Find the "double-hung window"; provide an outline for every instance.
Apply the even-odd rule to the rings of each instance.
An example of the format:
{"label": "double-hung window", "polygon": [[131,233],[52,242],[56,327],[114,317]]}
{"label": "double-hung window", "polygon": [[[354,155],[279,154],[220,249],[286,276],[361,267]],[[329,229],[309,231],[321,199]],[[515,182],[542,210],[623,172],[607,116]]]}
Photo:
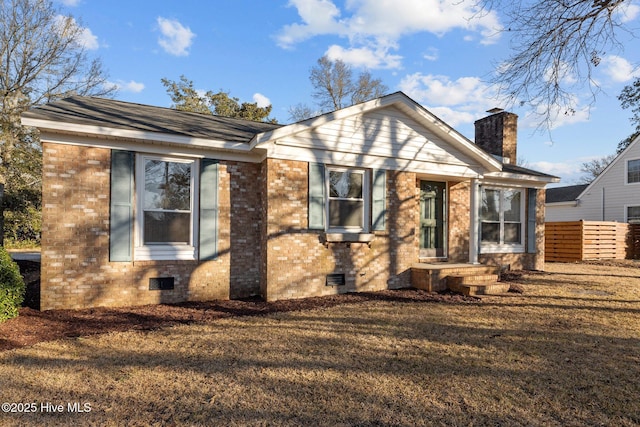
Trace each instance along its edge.
{"label": "double-hung window", "polygon": [[626,214],[628,223],[636,224],[640,224],[640,206],[627,206],[626,208],[627,210]]}
{"label": "double-hung window", "polygon": [[143,155],[138,155],[136,177],[137,193],[137,226],[135,258],[139,260],[150,259],[156,260],[169,259],[197,259],[196,246],[197,222],[194,218],[194,212],[197,212],[197,188],[197,167],[195,160]]}
{"label": "double-hung window", "polygon": [[325,172],[328,199],[326,205],[329,231],[346,232],[368,232],[369,214],[369,175],[367,170],[335,167],[327,167]]}
{"label": "double-hung window", "polygon": [[480,232],[481,246],[486,252],[507,250],[514,251],[524,250],[524,193],[524,189],[488,188],[482,188],[481,195]]}
{"label": "double-hung window", "polygon": [[627,161],[627,184],[640,183],[640,159],[636,159]]}

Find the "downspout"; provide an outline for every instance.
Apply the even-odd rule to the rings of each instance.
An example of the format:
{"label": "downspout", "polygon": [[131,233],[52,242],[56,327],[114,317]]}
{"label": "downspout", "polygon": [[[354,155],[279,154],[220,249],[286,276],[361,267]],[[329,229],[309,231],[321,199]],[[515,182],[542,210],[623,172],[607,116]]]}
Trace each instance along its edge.
{"label": "downspout", "polygon": [[476,178],[471,179],[470,200],[470,221],[469,244],[469,263],[474,264],[478,264],[479,246],[478,230],[479,222],[479,216],[478,214],[479,210],[478,206],[480,198],[480,191],[479,180]]}

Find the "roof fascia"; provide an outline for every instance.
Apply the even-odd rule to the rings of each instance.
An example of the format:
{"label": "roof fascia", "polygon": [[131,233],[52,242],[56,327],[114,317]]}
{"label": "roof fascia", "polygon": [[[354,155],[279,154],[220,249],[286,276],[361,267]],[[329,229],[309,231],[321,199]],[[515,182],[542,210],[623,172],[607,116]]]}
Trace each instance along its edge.
{"label": "roof fascia", "polygon": [[244,152],[249,152],[251,149],[249,144],[241,142],[233,142],[169,134],[158,132],[131,130],[116,128],[99,126],[78,124],[31,118],[27,117],[21,117],[21,123],[25,126],[30,126],[38,128],[42,131],[46,131],[71,135],[90,135],[99,137],[116,138],[123,138],[144,141],[149,141],[195,147],[219,149]]}
{"label": "roof fascia", "polygon": [[545,202],[545,205],[549,207],[560,207],[565,206],[574,207],[578,206],[578,201],[576,200],[572,200],[574,201],[551,202]]}
{"label": "roof fascia", "polygon": [[525,182],[529,183],[537,187],[543,187],[548,184],[560,182],[560,178],[553,176],[539,176],[523,174],[518,174],[506,172],[496,172],[492,173],[485,174],[485,180],[490,180],[503,181],[516,184],[521,184]]}
{"label": "roof fascia", "polygon": [[266,156],[266,151],[262,149],[257,149],[250,152],[242,152],[235,150],[231,150],[211,149],[210,147],[190,146],[171,144],[165,142],[133,140],[118,138],[102,138],[91,135],[87,135],[65,134],[57,132],[44,131],[39,135],[42,142],[67,145],[123,150],[170,156],[183,156],[203,158],[212,158],[223,160],[257,163],[261,163]]}

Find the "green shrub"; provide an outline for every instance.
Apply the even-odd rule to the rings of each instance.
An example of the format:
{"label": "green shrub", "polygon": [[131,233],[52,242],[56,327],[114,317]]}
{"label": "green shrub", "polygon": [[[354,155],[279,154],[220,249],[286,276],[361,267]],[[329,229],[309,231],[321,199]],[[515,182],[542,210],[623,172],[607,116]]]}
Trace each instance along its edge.
{"label": "green shrub", "polygon": [[8,252],[2,247],[0,247],[0,323],[11,318],[17,317],[19,309],[24,298],[25,290],[25,283],[20,273],[18,265],[12,260]]}

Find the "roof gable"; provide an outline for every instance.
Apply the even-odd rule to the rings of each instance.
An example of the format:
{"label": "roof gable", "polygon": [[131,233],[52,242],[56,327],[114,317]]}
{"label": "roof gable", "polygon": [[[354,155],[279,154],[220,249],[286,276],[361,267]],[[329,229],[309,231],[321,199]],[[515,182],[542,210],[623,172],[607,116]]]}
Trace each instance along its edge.
{"label": "roof gable", "polygon": [[583,198],[582,196],[590,191],[592,187],[594,187],[600,183],[606,176],[612,170],[618,167],[618,162],[623,162],[626,157],[636,149],[639,151],[638,156],[640,156],[640,135],[639,135],[619,154],[613,160],[591,183],[587,185],[584,189],[576,198],[577,199]]}
{"label": "roof gable", "polygon": [[408,159],[445,163],[449,162],[474,166],[490,171],[501,171],[501,163],[427,110],[401,92],[389,95],[256,135],[252,141],[252,146],[267,146],[271,144],[282,144],[320,150],[333,150],[374,155],[391,158]]}

